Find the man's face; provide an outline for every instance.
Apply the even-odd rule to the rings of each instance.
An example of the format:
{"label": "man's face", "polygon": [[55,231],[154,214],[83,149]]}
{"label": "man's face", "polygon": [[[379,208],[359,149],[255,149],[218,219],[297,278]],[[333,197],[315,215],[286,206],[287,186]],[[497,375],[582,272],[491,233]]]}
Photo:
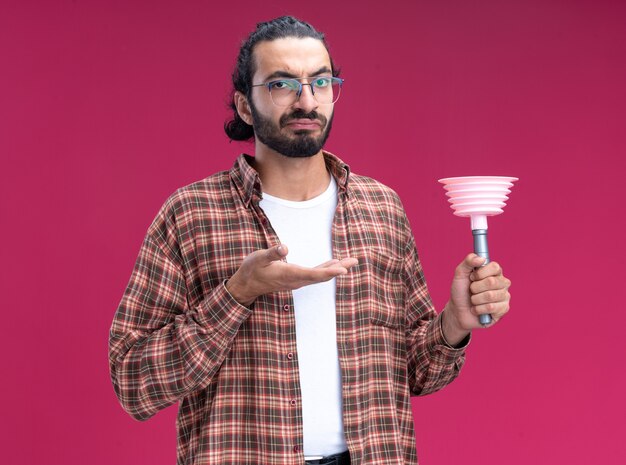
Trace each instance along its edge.
{"label": "man's face", "polygon": [[[333,104],[319,105],[312,94],[310,86],[304,86],[299,100],[290,106],[282,107],[273,104],[268,88],[262,86],[253,88],[250,102],[250,106],[256,138],[269,148],[285,156],[292,157],[310,157],[320,152],[330,132],[333,115]],[[257,44],[254,49],[253,55],[256,65],[256,71],[252,80],[252,84],[259,84],[286,77],[303,78],[318,76],[332,76],[330,58],[322,42],[311,38],[286,38],[272,41],[264,41]]]}

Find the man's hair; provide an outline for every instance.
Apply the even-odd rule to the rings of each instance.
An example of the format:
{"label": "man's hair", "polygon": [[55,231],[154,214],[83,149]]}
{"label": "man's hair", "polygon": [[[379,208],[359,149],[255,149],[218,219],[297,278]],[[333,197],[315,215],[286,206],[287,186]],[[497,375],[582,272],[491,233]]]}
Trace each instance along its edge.
{"label": "man's hair", "polygon": [[[231,93],[230,107],[233,111],[233,119],[225,123],[224,129],[228,137],[232,140],[244,141],[254,137],[253,127],[242,120],[237,111],[233,98],[235,92],[240,91],[251,103],[252,78],[256,70],[253,55],[254,48],[257,43],[263,41],[271,41],[284,38],[313,38],[321,41],[328,52],[328,46],[322,33],[318,31],[310,24],[291,16],[283,16],[270,21],[258,23],[256,28],[241,45],[235,69],[232,75],[233,89]],[[338,71],[330,57],[333,76],[338,76]]]}

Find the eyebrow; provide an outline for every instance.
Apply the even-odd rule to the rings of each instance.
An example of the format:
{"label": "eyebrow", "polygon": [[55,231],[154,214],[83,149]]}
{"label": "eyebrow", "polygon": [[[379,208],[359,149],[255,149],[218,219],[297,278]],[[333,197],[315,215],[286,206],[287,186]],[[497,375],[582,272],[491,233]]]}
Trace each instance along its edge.
{"label": "eyebrow", "polygon": [[[276,78],[298,78],[299,76],[293,74],[285,71],[276,71],[271,74],[264,79],[264,82],[266,82]],[[323,67],[310,74],[308,77],[317,76],[323,73],[331,73],[331,69],[324,65]]]}

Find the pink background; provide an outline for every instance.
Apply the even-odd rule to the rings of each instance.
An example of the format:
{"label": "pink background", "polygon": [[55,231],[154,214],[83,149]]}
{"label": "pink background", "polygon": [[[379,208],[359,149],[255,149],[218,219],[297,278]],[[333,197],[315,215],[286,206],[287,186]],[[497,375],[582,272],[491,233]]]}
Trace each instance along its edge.
{"label": "pink background", "polygon": [[230,166],[239,152],[252,149],[245,144],[229,143],[223,133],[230,76],[240,41],[259,21],[287,13],[303,17],[325,32],[346,80],[345,92],[337,105],[334,130],[327,146],[362,174],[371,175],[396,189],[406,205],[436,305],[444,306],[453,268],[472,247],[468,222],[450,214],[438,177],[477,174],[520,176],[504,215],[490,220],[491,252],[514,282],[511,314],[493,330],[475,333],[462,377],[440,393],[413,401],[421,465],[472,464],[626,464],[624,309],[624,178],[626,146],[626,3],[619,1],[441,1],[327,2],[233,1],[214,6],[209,1],[2,1],[0,8],[0,188],[2,319],[1,462],[14,465],[175,464],[175,406],[144,423],[135,422],[120,409],[109,380],[107,361],[108,330],[146,229],[162,203],[176,188]]}

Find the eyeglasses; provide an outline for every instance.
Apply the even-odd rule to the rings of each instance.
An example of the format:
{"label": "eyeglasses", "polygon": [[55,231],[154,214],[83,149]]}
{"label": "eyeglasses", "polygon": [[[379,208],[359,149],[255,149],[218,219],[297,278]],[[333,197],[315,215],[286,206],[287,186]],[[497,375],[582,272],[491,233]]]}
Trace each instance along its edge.
{"label": "eyeglasses", "polygon": [[[273,103],[278,106],[285,107],[290,106],[297,102],[302,94],[303,86],[310,86],[312,94],[316,101],[320,104],[331,104],[336,102],[339,98],[344,80],[340,78],[334,77],[321,76],[312,78],[288,78],[270,81],[266,83],[253,85],[250,87],[258,87],[262,86],[267,87]],[[304,79],[310,79],[311,82],[305,83],[299,82]]]}

